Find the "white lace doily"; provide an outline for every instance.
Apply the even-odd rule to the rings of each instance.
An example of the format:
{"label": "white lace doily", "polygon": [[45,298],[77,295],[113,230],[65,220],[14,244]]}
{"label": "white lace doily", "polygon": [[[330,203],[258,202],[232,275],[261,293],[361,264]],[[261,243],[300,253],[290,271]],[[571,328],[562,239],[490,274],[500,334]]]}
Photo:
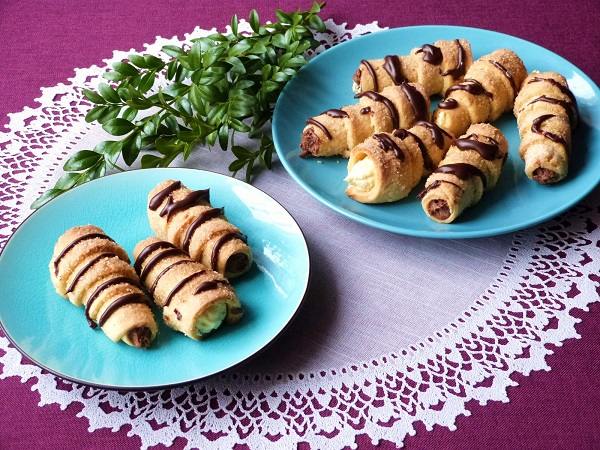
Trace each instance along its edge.
{"label": "white lace doily", "polygon": [[[349,363],[328,356],[340,351],[336,347],[306,370],[285,373],[259,372],[254,365],[186,387],[151,393],[128,393],[100,390],[63,381],[25,362],[4,336],[0,336],[0,378],[17,377],[24,383],[33,379],[32,389],[40,394],[40,405],[58,404],[63,410],[76,401],[84,406],[78,415],[88,419],[90,432],[104,427],[115,431],[130,424],[129,436],[140,436],[143,448],[158,444],[170,445],[179,435],[187,439],[187,448],[229,448],[241,442],[253,448],[289,448],[301,440],[317,448],[339,448],[354,444],[357,434],[368,434],[372,440],[387,439],[399,444],[407,434],[414,434],[414,423],[421,420],[428,430],[438,424],[454,429],[457,415],[470,415],[464,404],[474,399],[483,404],[491,400],[508,402],[506,388],[516,384],[509,376],[514,372],[526,374],[533,370],[550,370],[545,361],[549,344],[560,346],[564,340],[578,336],[573,326],[578,321],[568,313],[575,308],[586,309],[589,303],[597,300],[600,289],[600,259],[598,243],[600,236],[600,209],[596,198],[591,205],[582,203],[567,214],[540,227],[497,240],[491,283],[483,276],[481,294],[462,299],[465,304],[442,325],[422,335],[406,333],[397,339],[398,347],[374,349],[380,353],[371,357],[361,355]],[[95,88],[105,67],[78,69],[68,83],[42,89],[39,106],[11,115],[7,131],[0,133],[0,246],[4,245],[13,229],[28,216],[30,203],[60,176],[62,163],[75,149],[90,148],[105,136],[99,126],[86,124],[83,118],[90,105],[81,94],[82,88]],[[320,36],[325,47],[380,28],[374,23],[350,28],[327,21],[329,31]],[[209,33],[198,28],[182,40],[158,38],[144,50],[157,55],[161,47]],[[276,170],[261,177],[274,185],[286,175]],[[413,240],[414,248],[459,244],[434,244]],[[116,52],[107,63],[125,58],[128,52]]]}

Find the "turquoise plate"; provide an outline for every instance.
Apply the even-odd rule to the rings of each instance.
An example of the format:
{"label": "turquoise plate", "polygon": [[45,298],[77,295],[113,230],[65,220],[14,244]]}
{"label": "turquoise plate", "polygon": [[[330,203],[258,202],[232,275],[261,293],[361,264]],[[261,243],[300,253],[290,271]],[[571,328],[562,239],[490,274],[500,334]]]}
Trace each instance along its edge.
{"label": "turquoise plate", "polygon": [[[296,222],[282,206],[263,192],[239,180],[211,172],[188,169],[150,169],[125,172],[95,180],[60,196],[30,216],[14,233],[0,256],[0,322],[6,334],[24,355],[40,366],[61,377],[85,384],[118,389],[151,389],[187,383],[215,374],[242,362],[262,349],[280,333],[292,319],[304,298],[309,278],[309,255],[303,235]],[[146,216],[147,193],[157,183],[168,178],[180,180],[190,188],[197,189],[210,187],[212,204],[224,207],[228,218],[247,235],[256,260],[250,272],[233,282],[246,313],[241,322],[234,326],[224,326],[204,341],[194,341],[166,327],[155,311],[160,330],[154,345],[146,350],[135,349],[122,343],[112,343],[101,330],[87,327],[83,308],[77,308],[56,294],[50,281],[48,266],[56,239],[69,227],[84,224],[94,224],[101,227],[130,253],[138,241],[152,234]]]}
{"label": "turquoise plate", "polygon": [[[279,158],[292,177],[315,198],[336,211],[350,218],[371,226],[406,235],[435,238],[466,238],[490,236],[519,230],[549,219],[575,204],[594,188],[600,179],[600,91],[593,81],[574,65],[548,50],[530,42],[504,34],[475,28],[447,26],[417,26],[389,30],[367,35],[336,46],[316,57],[287,84],[276,105],[273,122],[274,141]],[[581,121],[574,134],[573,151],[569,177],[555,186],[541,186],[527,179],[523,170],[524,166],[518,154],[519,142],[516,121],[510,112],[494,123],[507,136],[510,146],[510,155],[498,185],[493,191],[487,193],[479,204],[469,209],[454,224],[439,224],[428,219],[416,197],[423,184],[417,187],[409,197],[396,203],[383,205],[363,205],[345,196],[346,159],[303,159],[299,157],[299,142],[306,119],[324,110],[356,102],[351,89],[352,76],[362,58],[379,58],[387,54],[405,54],[415,47],[441,39],[452,39],[461,37],[470,41],[476,58],[502,47],[514,49],[524,61],[528,70],[557,71],[565,75],[579,105]]]}

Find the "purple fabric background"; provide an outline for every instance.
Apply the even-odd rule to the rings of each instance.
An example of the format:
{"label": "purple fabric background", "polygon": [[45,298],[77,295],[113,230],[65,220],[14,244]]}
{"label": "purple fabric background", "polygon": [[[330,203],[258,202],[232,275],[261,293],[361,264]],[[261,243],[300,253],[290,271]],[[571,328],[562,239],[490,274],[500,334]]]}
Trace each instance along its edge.
{"label": "purple fabric background", "polygon": [[[74,67],[86,67],[110,56],[113,49],[141,48],[142,44],[153,41],[155,36],[181,35],[199,25],[205,28],[226,25],[234,12],[243,17],[253,7],[272,18],[273,4],[286,9],[309,5],[308,1],[284,2],[220,0],[216,2],[140,0],[121,2],[115,0],[43,2],[4,0],[0,3],[0,47],[3,51],[0,67],[0,126],[7,123],[6,114],[35,104],[41,86],[50,86],[69,78]],[[432,432],[426,432],[423,426],[418,426],[416,436],[407,438],[405,444],[407,448],[593,448],[600,447],[600,391],[597,384],[600,371],[600,338],[597,329],[600,319],[600,304],[594,304],[589,311],[574,313],[584,321],[577,328],[583,339],[568,341],[547,359],[553,371],[513,377],[521,386],[510,389],[510,404],[496,403],[483,407],[471,403],[472,416],[458,418],[456,432],[437,427]],[[383,25],[390,27],[423,24],[454,24],[486,28],[508,33],[536,42],[564,56],[588,73],[596,82],[600,82],[600,15],[597,2],[592,0],[569,2],[559,0],[478,2],[470,0],[459,2],[384,0],[376,2],[357,2],[339,0],[330,2],[323,15],[351,25],[377,20]],[[138,448],[140,440],[126,436],[127,428],[114,433],[105,429],[89,435],[86,419],[74,417],[82,406],[71,405],[65,413],[55,406],[41,408],[37,406],[39,396],[13,378],[0,382],[0,448],[4,450],[22,448]],[[372,448],[369,437],[361,437],[359,443],[361,448]],[[185,441],[179,437],[172,448],[181,449]],[[379,448],[396,448],[393,443],[383,441]]]}

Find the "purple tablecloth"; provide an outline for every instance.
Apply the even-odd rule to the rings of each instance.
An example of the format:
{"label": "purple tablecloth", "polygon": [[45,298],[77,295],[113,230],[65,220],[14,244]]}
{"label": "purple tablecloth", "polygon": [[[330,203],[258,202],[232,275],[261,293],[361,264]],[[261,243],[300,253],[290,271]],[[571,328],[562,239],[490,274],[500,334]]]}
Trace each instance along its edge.
{"label": "purple tablecloth", "polygon": [[[111,55],[113,49],[141,48],[143,43],[153,41],[155,36],[181,35],[199,25],[205,28],[227,24],[233,12],[243,16],[253,7],[266,14],[271,11],[275,2],[222,0],[213,3],[184,1],[161,2],[154,0],[120,2],[114,1],[42,2],[4,0],[0,5],[0,45],[3,50],[0,74],[0,125],[7,123],[6,114],[31,104],[42,86],[49,86],[65,80],[75,67],[90,66]],[[579,341],[569,341],[547,360],[553,371],[514,377],[520,386],[509,390],[510,404],[470,405],[472,416],[458,418],[458,431],[436,428],[427,433],[423,426],[417,426],[417,435],[404,441],[408,448],[598,448],[600,444],[600,394],[597,377],[600,372],[600,337],[596,331],[600,318],[600,304],[594,304],[589,312],[577,312],[583,322],[577,328],[582,337]],[[401,26],[421,24],[454,24],[493,29],[531,40],[560,54],[587,72],[596,82],[600,82],[600,15],[597,2],[591,0],[576,2],[549,0],[542,2],[511,1],[443,3],[427,0],[418,3],[382,0],[378,2],[353,2],[345,0],[330,2],[324,15],[339,22],[366,23],[375,20],[386,26]],[[0,448],[137,448],[140,441],[126,436],[128,430],[87,432],[86,419],[76,418],[79,406],[72,406],[62,412],[55,406],[39,408],[37,395],[14,379],[0,381]],[[371,448],[370,439],[366,437],[359,439],[360,448]],[[294,8],[295,2],[276,2],[285,9]],[[173,448],[182,448],[185,440],[178,438]],[[385,441],[379,448],[395,448],[394,444]],[[306,7],[309,2],[297,2]]]}

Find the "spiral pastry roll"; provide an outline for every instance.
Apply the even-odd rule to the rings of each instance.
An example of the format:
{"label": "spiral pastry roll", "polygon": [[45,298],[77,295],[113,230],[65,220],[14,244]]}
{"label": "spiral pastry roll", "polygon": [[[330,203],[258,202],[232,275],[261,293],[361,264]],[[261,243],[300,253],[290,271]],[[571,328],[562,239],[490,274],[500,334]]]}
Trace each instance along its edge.
{"label": "spiral pastry roll", "polygon": [[222,275],[191,259],[182,251],[170,243],[154,237],[150,237],[138,243],[134,250],[135,262],[134,266],[142,282],[156,303],[162,310],[165,324],[193,339],[199,339],[216,329],[224,322],[231,324],[239,321],[244,312],[233,288]]}
{"label": "spiral pastry roll", "polygon": [[104,333],[114,342],[123,341],[127,344],[136,347],[148,347],[157,335],[157,326],[148,300],[142,290],[136,273],[130,265],[127,253],[98,227],[91,225],[73,227],[66,231],[57,241],[49,266],[52,282],[58,294],[65,297],[77,306],[85,305],[85,314],[89,324],[93,328],[100,326]]}
{"label": "spiral pastry roll", "polygon": [[185,252],[194,260],[230,278],[234,278],[249,270],[252,262],[252,252],[246,242],[246,238],[235,225],[231,224],[225,217],[223,208],[215,208],[210,205],[209,190],[191,191],[179,181],[167,180],[160,183],[148,194],[148,216],[150,225],[158,237],[171,243]]}
{"label": "spiral pastry roll", "polygon": [[448,88],[445,93],[445,98],[434,113],[434,122],[456,137],[464,133],[471,124],[476,123],[493,121],[500,117],[504,112],[511,110],[519,90],[527,74],[526,68],[520,58],[512,50],[500,49],[482,57],[473,63],[467,72],[463,81]]}
{"label": "spiral pastry roll", "polygon": [[427,44],[413,49],[406,56],[390,55],[378,60],[362,60],[359,67],[353,77],[353,90],[357,93],[371,90],[378,92],[389,86],[398,85],[405,81],[419,83],[427,96],[444,93],[449,87],[462,80],[473,61],[470,43],[466,40],[456,39],[454,40],[440,40],[431,45]]}
{"label": "spiral pastry roll", "polygon": [[507,156],[508,144],[503,134],[496,128],[488,124],[474,124],[469,127],[465,135],[454,141],[438,168],[428,177],[424,190],[419,195],[425,213],[432,219],[441,223],[451,223],[467,208],[479,202],[484,192],[493,188],[497,183]]}
{"label": "spiral pastry roll", "polygon": [[346,194],[360,203],[380,203],[397,201],[407,196],[421,179],[435,169],[446,153],[452,141],[452,137],[446,132],[431,122],[419,121],[410,130],[398,129],[390,133],[376,133],[361,144],[352,149],[348,165],[348,175],[345,180],[348,184]]}
{"label": "spiral pastry roll", "polygon": [[515,102],[514,113],[517,119],[521,139],[520,154],[525,163],[525,171],[528,177],[542,184],[556,183],[566,177],[568,170],[568,161],[571,148],[572,129],[577,125],[578,116],[576,99],[568,87],[566,79],[560,74],[553,72],[533,72],[525,80]]}
{"label": "spiral pastry roll", "polygon": [[348,157],[351,149],[365,140],[374,133],[383,132],[390,132],[398,128],[407,128],[420,120],[429,120],[429,99],[421,86],[415,83],[403,83],[398,86],[389,86],[378,93],[374,91],[366,91],[356,95],[359,100],[358,104],[343,107],[339,109],[330,109],[308,120],[302,134],[301,145],[301,156],[311,155],[316,157],[337,156]]}

